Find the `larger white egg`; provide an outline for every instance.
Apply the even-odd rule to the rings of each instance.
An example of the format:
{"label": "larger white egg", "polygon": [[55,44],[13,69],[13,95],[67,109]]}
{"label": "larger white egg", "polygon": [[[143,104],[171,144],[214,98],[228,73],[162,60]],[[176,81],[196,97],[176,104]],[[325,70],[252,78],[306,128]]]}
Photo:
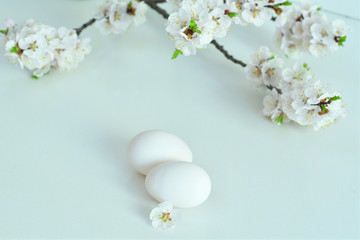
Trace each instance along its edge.
{"label": "larger white egg", "polygon": [[211,182],[208,175],[204,169],[192,163],[180,162],[170,162],[168,163],[164,163],[151,170],[148,174],[145,181],[146,188],[151,196],[160,202],[169,201],[176,207],[181,208],[188,208],[195,207],[203,203],[208,198],[211,191]]}
{"label": "larger white egg", "polygon": [[176,161],[192,162],[192,153],[190,149],[184,141],[175,135],[164,131],[154,130],[150,130],[141,133],[135,136],[131,141],[128,147],[127,155],[129,160],[135,169],[142,174],[146,175],[149,171],[158,165],[165,162]]}

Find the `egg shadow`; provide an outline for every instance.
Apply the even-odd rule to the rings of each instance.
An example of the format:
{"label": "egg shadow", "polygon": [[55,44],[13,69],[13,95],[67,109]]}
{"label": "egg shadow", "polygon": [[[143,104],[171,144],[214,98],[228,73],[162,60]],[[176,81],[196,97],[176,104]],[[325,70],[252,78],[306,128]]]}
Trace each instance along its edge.
{"label": "egg shadow", "polygon": [[[145,186],[145,176],[135,171],[131,165],[127,158],[127,146],[130,140],[120,136],[111,135],[106,138],[106,151],[110,153],[110,157],[109,158],[111,167],[114,171],[113,170],[114,180],[114,186],[120,191],[125,191],[130,198],[132,203],[133,212],[139,215],[149,225],[149,215],[152,208],[158,204],[147,192]],[[119,188],[116,186],[120,186]]]}

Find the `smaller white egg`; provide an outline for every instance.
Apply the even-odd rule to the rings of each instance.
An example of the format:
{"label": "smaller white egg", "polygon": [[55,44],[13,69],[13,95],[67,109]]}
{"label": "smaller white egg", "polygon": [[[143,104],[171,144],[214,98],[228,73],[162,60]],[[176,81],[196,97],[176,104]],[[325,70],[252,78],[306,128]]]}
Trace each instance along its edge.
{"label": "smaller white egg", "polygon": [[131,141],[128,147],[127,155],[129,160],[135,169],[141,174],[145,175],[152,169],[158,165],[165,162],[177,161],[192,162],[192,153],[190,149],[184,141],[175,135],[164,131],[154,130],[150,130],[141,133],[135,136]]}
{"label": "smaller white egg", "polygon": [[151,170],[148,174],[145,181],[146,188],[151,196],[160,202],[169,201],[176,207],[181,208],[188,208],[195,207],[206,201],[211,191],[211,182],[208,175],[204,169],[192,163],[182,162],[168,162],[160,165]]}

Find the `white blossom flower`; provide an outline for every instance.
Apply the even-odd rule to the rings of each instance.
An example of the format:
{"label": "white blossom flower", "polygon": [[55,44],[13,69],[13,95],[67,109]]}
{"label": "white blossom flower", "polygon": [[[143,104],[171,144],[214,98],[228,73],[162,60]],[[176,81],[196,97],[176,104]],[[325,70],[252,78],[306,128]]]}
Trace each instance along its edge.
{"label": "white blossom flower", "polygon": [[330,22],[326,19],[324,19],[320,18],[320,20],[316,22],[315,22],[311,25],[310,30],[312,37],[313,40],[322,41],[326,44],[329,42],[333,41],[332,34],[333,28]]}
{"label": "white blossom flower", "polygon": [[291,96],[291,92],[287,91],[282,91],[281,95],[279,97],[281,108],[282,111],[284,116],[286,116],[286,119],[294,121],[294,119],[296,119],[295,111],[293,107],[292,108],[293,99]]}
{"label": "white blossom flower", "polygon": [[135,26],[144,23],[146,20],[147,5],[143,2],[139,2],[135,0],[104,0],[99,3],[97,10],[96,8],[95,19],[96,19],[95,26],[99,28],[103,34],[117,34],[124,33],[134,21]]}
{"label": "white blossom flower", "polygon": [[263,85],[276,87],[279,84],[282,77],[283,61],[276,56],[267,47],[263,46],[256,52],[250,56],[250,59],[245,69],[248,79],[258,87]]}
{"label": "white blossom flower", "polygon": [[293,23],[300,14],[301,16],[301,12],[299,8],[292,6],[294,7],[285,8],[281,14],[276,18],[276,26],[279,27],[284,27],[284,29],[286,24],[287,25],[289,26],[286,26],[288,29]]}
{"label": "white blossom flower", "polygon": [[333,28],[333,34],[336,36],[344,36],[351,30],[350,26],[345,23],[346,22],[341,19],[338,19],[332,22]]}
{"label": "white blossom flower", "polygon": [[212,20],[216,22],[215,29],[214,27],[213,34],[215,38],[222,38],[226,36],[226,35],[230,30],[230,28],[234,20],[233,20],[236,15],[237,10],[236,6],[234,2],[230,2],[228,1],[224,4],[222,0],[218,0],[220,1],[215,8],[214,7],[210,13]]}
{"label": "white blossom flower", "polygon": [[278,86],[282,77],[283,64],[283,60],[280,58],[278,58],[273,55],[275,57],[269,59],[264,63],[263,64],[261,69],[262,75],[262,79],[265,85],[268,86]]}
{"label": "white blossom flower", "polygon": [[319,57],[323,57],[337,50],[338,49],[338,45],[335,39],[333,32],[334,31],[331,22],[326,19],[322,19],[317,22],[312,24],[310,28],[310,30],[312,38],[310,42],[309,52],[314,56]]}
{"label": "white blossom flower", "polygon": [[245,22],[254,24],[256,26],[260,26],[264,24],[267,21],[271,20],[271,18],[273,14],[272,9],[264,6],[269,2],[265,0],[248,0],[242,4],[241,15],[243,19]]}
{"label": "white blossom flower", "polygon": [[272,19],[274,13],[277,15],[281,14],[282,10],[287,9],[286,5],[290,4],[286,1],[280,1],[276,0],[272,1],[266,0],[226,0],[227,3],[230,4],[234,3],[237,9],[236,14],[233,18],[234,23],[244,25],[252,24],[256,26],[261,26],[266,22]]}
{"label": "white blossom flower", "polygon": [[307,2],[300,5],[285,9],[276,20],[278,28],[276,34],[276,40],[280,48],[289,56],[295,58],[299,58],[305,51],[316,57],[324,57],[338,50],[339,46],[342,46],[346,39],[346,33],[348,32],[349,28],[343,20],[336,20],[332,22],[328,19],[326,15],[322,12],[320,7]]}
{"label": "white blossom flower", "polygon": [[79,39],[75,31],[64,28],[60,28],[58,31],[58,39],[59,41],[58,46],[55,47],[57,63],[58,68],[61,70],[70,70],[77,67],[79,62],[80,62],[84,59],[85,55],[89,54],[91,50],[89,43],[91,39],[85,39],[83,40]]}
{"label": "white blossom flower", "polygon": [[213,39],[213,30],[216,28],[217,24],[212,18],[211,14],[209,12],[209,8],[205,1],[200,1],[184,0],[181,7],[178,11],[171,14],[168,19],[168,24],[166,30],[169,34],[170,38],[174,43],[176,49],[181,51],[185,55],[194,55],[197,49],[205,48]]}
{"label": "white blossom flower", "polygon": [[293,89],[304,89],[306,85],[309,81],[314,81],[314,76],[309,66],[305,63],[295,63],[293,67],[291,68],[284,68],[282,71],[282,80],[280,84],[281,85],[281,89],[285,91],[289,91]]}
{"label": "white blossom flower", "polygon": [[232,16],[232,21],[236,24],[241,24],[239,25],[245,26],[249,24],[249,23],[245,21],[242,17],[241,12],[242,14],[242,7],[245,0],[226,0],[225,5],[229,10],[229,12],[231,12],[235,13],[233,17]]}
{"label": "white blossom flower", "polygon": [[80,39],[77,35],[75,30],[71,30],[64,28],[60,28],[59,30],[47,25],[35,22],[34,20],[30,19],[21,25],[17,25],[7,19],[6,23],[8,27],[5,39],[5,54],[11,63],[18,63],[23,68],[30,69],[33,73],[34,78],[40,77],[49,72],[51,68],[57,68],[60,70],[68,70],[77,66],[84,58],[84,56],[90,52],[89,39]]}
{"label": "white blossom flower", "polygon": [[285,114],[283,113],[282,106],[282,102],[280,98],[281,95],[274,87],[271,91],[271,93],[265,96],[263,102],[264,107],[263,112],[263,114],[267,117],[269,117],[272,121],[278,123],[276,124],[281,124],[284,122],[288,122],[289,120]]}
{"label": "white blossom flower", "polygon": [[177,220],[176,217],[177,211],[173,206],[171,202],[166,201],[159,204],[159,206],[153,209],[152,210],[150,214],[150,219],[152,222],[152,226],[156,228],[160,228],[165,229],[170,228],[174,228]]}

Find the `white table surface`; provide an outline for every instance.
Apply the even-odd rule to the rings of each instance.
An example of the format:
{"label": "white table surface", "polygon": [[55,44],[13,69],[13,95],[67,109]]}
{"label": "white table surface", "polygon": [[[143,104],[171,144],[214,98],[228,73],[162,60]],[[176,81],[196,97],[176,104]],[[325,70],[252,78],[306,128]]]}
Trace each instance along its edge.
{"label": "white table surface", "polygon": [[[267,238],[360,238],[359,178],[360,94],[359,20],[347,19],[353,29],[344,47],[327,59],[317,59],[307,56],[301,60],[309,63],[318,78],[331,83],[342,92],[349,112],[348,116],[329,128],[315,132],[311,129],[291,124],[278,127],[262,115],[263,92],[250,86],[241,67],[227,60],[212,46],[191,57],[180,57],[174,61],[169,61],[174,49],[164,30],[165,21],[150,9],[147,22],[121,36],[102,36],[95,27],[85,30],[83,36],[92,38],[93,51],[77,69],[70,72],[54,72],[40,80],[31,80],[29,73],[9,64],[4,56],[0,60],[0,238]],[[207,170],[212,180],[212,192],[207,202],[197,208],[181,210],[181,219],[173,231],[163,231],[152,228],[149,218],[150,210],[158,204],[147,193],[144,186],[144,177],[133,171],[126,158],[126,145],[133,136],[142,131],[151,129],[162,129],[176,134],[185,140],[192,149],[195,163]],[[0,4],[0,20],[10,17],[19,23],[30,18],[55,26],[77,27],[92,17],[95,1],[2,0]],[[274,23],[269,23],[260,28],[235,26],[226,38],[219,41],[235,56],[244,60],[261,45],[273,46]],[[347,9],[353,17],[359,17],[359,1],[341,2],[341,9]],[[324,9],[337,9],[337,1],[322,1]]]}

